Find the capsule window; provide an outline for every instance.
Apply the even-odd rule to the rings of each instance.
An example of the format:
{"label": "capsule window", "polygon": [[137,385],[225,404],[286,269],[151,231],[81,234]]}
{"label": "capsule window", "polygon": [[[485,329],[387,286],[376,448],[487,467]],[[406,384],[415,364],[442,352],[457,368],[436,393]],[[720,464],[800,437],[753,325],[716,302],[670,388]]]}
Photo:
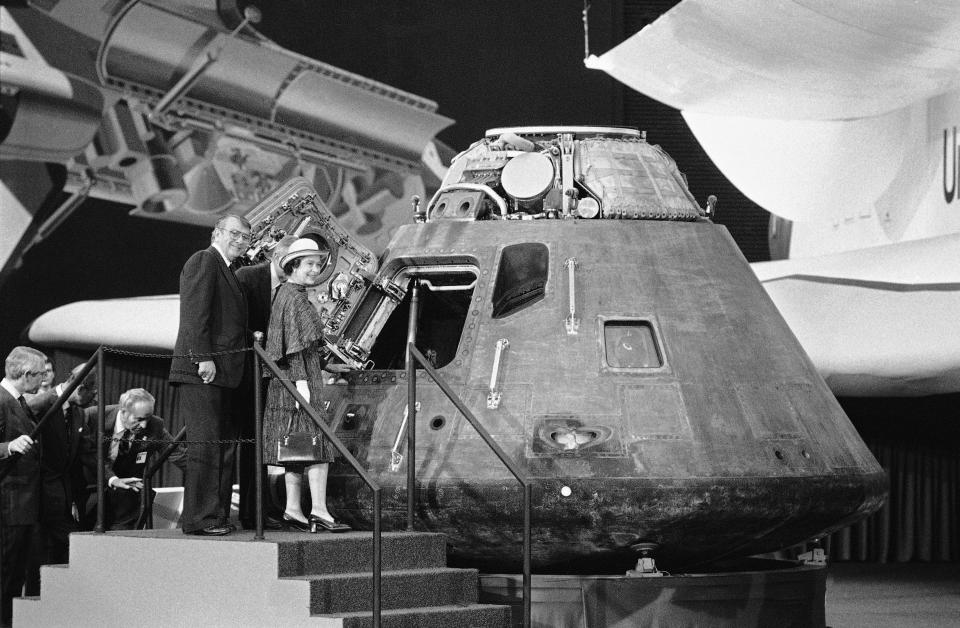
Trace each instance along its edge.
{"label": "capsule window", "polygon": [[650,321],[644,320],[608,320],[603,322],[603,335],[604,357],[606,366],[612,369],[642,369],[659,368],[663,366],[663,355],[656,341],[656,335]]}
{"label": "capsule window", "polygon": [[541,243],[523,243],[507,246],[503,249],[492,294],[493,318],[504,318],[525,308],[544,298],[549,266],[549,254],[547,246]]}

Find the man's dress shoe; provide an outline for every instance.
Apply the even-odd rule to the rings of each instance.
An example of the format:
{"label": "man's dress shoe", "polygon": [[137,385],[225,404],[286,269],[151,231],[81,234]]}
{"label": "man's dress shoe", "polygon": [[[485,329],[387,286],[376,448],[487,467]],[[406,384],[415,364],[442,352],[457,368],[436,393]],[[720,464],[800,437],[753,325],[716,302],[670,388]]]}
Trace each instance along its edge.
{"label": "man's dress shoe", "polygon": [[230,534],[232,530],[229,526],[211,525],[191,532],[189,534],[201,536],[224,536]]}

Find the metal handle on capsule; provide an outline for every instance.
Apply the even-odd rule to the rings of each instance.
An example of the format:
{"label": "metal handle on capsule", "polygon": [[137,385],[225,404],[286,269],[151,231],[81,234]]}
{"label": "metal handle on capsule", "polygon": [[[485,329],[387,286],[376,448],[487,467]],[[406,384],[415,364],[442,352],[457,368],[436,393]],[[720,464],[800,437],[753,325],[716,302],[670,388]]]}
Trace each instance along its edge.
{"label": "metal handle on capsule", "polygon": [[491,375],[489,388],[490,388],[487,398],[487,409],[498,409],[501,397],[501,393],[497,388],[497,383],[501,361],[502,354],[509,345],[508,339],[498,339],[496,346],[496,350]]}
{"label": "metal handle on capsule", "polygon": [[[390,472],[397,472],[403,461],[404,457],[401,451],[408,424],[409,407],[405,407],[402,421],[391,452]],[[415,405],[415,412],[420,412],[421,405],[418,400]]]}
{"label": "metal handle on capsule", "polygon": [[568,258],[564,263],[568,270],[569,286],[569,314],[565,320],[566,331],[568,335],[578,335],[580,320],[576,315],[575,269],[578,265],[577,258]]}

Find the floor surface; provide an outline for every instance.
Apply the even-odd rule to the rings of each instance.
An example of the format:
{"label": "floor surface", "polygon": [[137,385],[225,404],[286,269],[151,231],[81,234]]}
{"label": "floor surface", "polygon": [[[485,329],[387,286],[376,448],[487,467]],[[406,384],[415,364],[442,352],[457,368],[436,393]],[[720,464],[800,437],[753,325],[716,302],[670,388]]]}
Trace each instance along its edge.
{"label": "floor surface", "polygon": [[935,628],[960,628],[960,563],[900,563],[890,564],[860,563],[835,563],[829,565],[826,588],[826,625],[832,628],[899,628],[912,627]]}

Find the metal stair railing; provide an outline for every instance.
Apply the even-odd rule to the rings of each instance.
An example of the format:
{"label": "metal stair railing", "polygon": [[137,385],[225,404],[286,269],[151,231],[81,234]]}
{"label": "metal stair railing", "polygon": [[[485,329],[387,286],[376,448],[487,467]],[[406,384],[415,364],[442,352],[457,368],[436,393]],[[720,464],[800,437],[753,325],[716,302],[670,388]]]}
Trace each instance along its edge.
{"label": "metal stair railing", "polygon": [[408,402],[407,414],[408,418],[408,458],[407,462],[408,476],[408,530],[413,530],[413,515],[415,475],[416,362],[420,364],[433,381],[438,385],[444,394],[467,420],[523,487],[524,499],[523,554],[523,628],[531,628],[531,483],[527,476],[493,439],[460,398],[434,369],[411,341],[407,346],[408,354],[411,359],[407,360]]}
{"label": "metal stair railing", "polygon": [[[263,337],[258,331],[255,335],[256,341],[253,346],[255,357],[254,373],[256,424],[256,465],[259,470],[263,464],[262,407],[260,402],[261,392],[261,369],[264,364],[297,402],[373,492],[373,619],[373,628],[381,628],[381,573],[382,569],[381,550],[381,488],[374,478],[366,471],[334,433],[319,414],[296,389],[294,385],[282,377],[279,367],[269,357],[261,346]],[[257,530],[255,538],[263,539],[262,500],[262,474],[256,472],[256,524]]]}
{"label": "metal stair railing", "polygon": [[140,511],[133,529],[153,529],[153,514],[151,494],[152,486],[152,478],[159,469],[186,436],[186,429],[184,425],[167,447],[157,455],[150,457],[150,462],[145,469],[142,477],[143,485],[140,495]]}

